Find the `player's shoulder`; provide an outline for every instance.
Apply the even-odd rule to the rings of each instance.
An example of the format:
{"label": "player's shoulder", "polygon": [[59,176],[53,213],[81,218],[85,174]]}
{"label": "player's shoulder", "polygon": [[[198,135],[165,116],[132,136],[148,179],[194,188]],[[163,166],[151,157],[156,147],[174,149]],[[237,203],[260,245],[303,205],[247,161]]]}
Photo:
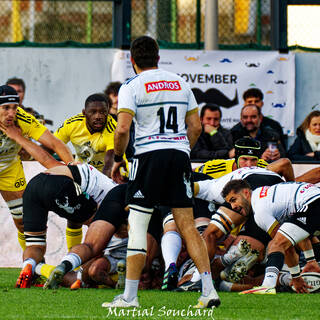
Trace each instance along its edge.
{"label": "player's shoulder", "polygon": [[106,129],[107,132],[109,133],[113,133],[115,130],[117,125],[117,121],[109,114],[107,118]]}
{"label": "player's shoulder", "polygon": [[85,118],[85,116],[81,113],[78,114],[73,116],[69,118],[68,118],[64,121],[64,125],[72,125],[79,124],[83,122],[84,122]]}
{"label": "player's shoulder", "polygon": [[135,79],[136,81],[139,77],[139,74],[136,75],[130,78],[123,82],[122,86],[120,87],[124,87],[130,84],[131,82],[131,85],[133,81],[133,84]]}
{"label": "player's shoulder", "polygon": [[202,165],[201,166],[196,168],[195,171],[198,172],[203,173],[212,177],[213,178],[219,178],[227,174],[232,172],[232,167],[234,163],[235,159],[214,159],[206,162]]}
{"label": "player's shoulder", "polygon": [[33,119],[35,119],[32,115],[27,112],[20,107],[17,108],[16,118],[18,122],[27,123],[27,124],[31,124]]}
{"label": "player's shoulder", "polygon": [[268,165],[268,163],[264,160],[260,158],[257,163],[257,167],[262,168],[266,168]]}

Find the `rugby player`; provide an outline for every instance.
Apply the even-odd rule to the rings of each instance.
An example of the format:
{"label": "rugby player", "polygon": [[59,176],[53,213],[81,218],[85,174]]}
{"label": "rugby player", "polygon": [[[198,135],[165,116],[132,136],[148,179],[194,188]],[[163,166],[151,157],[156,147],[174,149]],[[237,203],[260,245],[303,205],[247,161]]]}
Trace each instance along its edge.
{"label": "rugby player", "polygon": [[137,294],[140,275],[145,263],[146,245],[146,235],[148,224],[155,206],[160,205],[169,206],[172,211],[174,218],[186,242],[189,254],[193,259],[201,274],[202,284],[202,294],[195,308],[203,308],[220,305],[220,300],[213,286],[209,261],[204,242],[194,226],[192,203],[192,187],[191,166],[189,156],[190,150],[194,145],[201,131],[201,127],[197,104],[190,88],[183,79],[174,74],[158,69],[159,48],[155,40],[146,35],[135,40],[131,46],[131,61],[137,76],[124,83],[120,89],[118,105],[118,124],[115,134],[115,160],[112,171],[112,178],[116,180],[119,175],[119,168],[124,165],[123,155],[129,140],[129,130],[134,116],[135,120],[135,154],[130,173],[127,194],[127,200],[130,209],[129,220],[129,234],[126,281],[124,294],[116,297],[113,302],[102,304],[106,307],[130,307],[139,305]]}
{"label": "rugby player", "polygon": [[[110,106],[110,101],[108,97],[103,94],[98,93],[88,96],[85,102],[85,106],[81,113],[65,120],[63,125],[53,134],[65,143],[71,142],[76,152],[76,161],[83,163],[88,163],[105,174],[110,177],[113,162],[114,148],[114,133],[117,123],[112,116],[108,114]],[[69,222],[66,229],[66,235],[68,251],[74,246],[81,243],[82,237],[82,226]]]}
{"label": "rugby player", "polygon": [[[22,224],[23,208],[22,196],[26,186],[26,182],[24,173],[22,163],[18,154],[21,148],[28,144],[28,140],[18,136],[19,142],[8,136],[9,131],[15,135],[15,126],[21,130],[21,135],[38,141],[45,146],[57,153],[62,161],[66,164],[74,160],[70,151],[64,143],[52,135],[50,131],[31,115],[19,107],[19,96],[13,87],[5,85],[0,87],[0,121],[1,125],[0,140],[0,192],[8,207],[18,231],[18,239],[23,251],[25,248],[25,238],[23,232],[23,222]],[[40,150],[39,152],[34,154],[34,159],[38,161],[49,168],[51,165],[57,165],[47,154]]]}
{"label": "rugby player", "polygon": [[[269,243],[265,276],[262,286],[243,292],[243,293],[266,294],[276,294],[275,288],[279,272],[283,266],[285,258],[292,277],[292,283],[298,293],[307,293],[309,287],[304,281],[300,273],[300,267],[298,263],[298,257],[295,251],[294,246],[304,240],[320,231],[319,207],[320,203],[320,193],[319,188],[309,183],[282,183],[272,186],[264,186],[253,190],[246,181],[236,179],[226,184],[222,191],[222,195],[234,210],[245,216],[253,216],[255,221],[260,228],[267,232],[274,239]],[[305,257],[307,261],[314,260],[313,252],[306,252]]]}
{"label": "rugby player", "polygon": [[46,235],[48,212],[53,211],[61,217],[76,223],[89,225],[96,211],[98,204],[103,200],[105,196],[116,184],[109,178],[90,165],[86,164],[81,164],[77,165],[71,165],[54,167],[38,175],[31,179],[27,186],[23,196],[23,202],[24,214],[23,218],[24,226],[24,234],[26,238],[26,248],[23,254],[23,264],[22,269],[15,287],[21,288],[30,287],[32,277],[36,265],[43,260],[46,248]]}

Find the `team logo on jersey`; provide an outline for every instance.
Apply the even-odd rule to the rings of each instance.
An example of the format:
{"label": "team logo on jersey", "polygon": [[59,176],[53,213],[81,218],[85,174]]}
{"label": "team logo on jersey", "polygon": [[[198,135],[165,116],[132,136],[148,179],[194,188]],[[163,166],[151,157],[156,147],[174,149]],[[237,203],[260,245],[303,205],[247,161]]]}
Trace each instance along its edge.
{"label": "team logo on jersey", "polygon": [[170,81],[160,80],[162,81],[151,82],[145,83],[146,92],[149,93],[159,91],[177,91],[181,90],[181,87],[179,81]]}
{"label": "team logo on jersey", "polygon": [[269,186],[266,186],[262,187],[262,188],[260,192],[260,196],[259,194],[260,198],[266,197],[267,196],[267,192],[269,188]]}

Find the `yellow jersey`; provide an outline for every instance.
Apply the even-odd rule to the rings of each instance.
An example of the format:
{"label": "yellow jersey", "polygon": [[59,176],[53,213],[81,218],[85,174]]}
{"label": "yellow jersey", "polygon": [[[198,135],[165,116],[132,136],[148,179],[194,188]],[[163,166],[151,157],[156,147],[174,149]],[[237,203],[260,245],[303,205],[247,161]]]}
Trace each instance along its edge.
{"label": "yellow jersey", "polygon": [[102,172],[104,165],[105,155],[108,150],[114,150],[114,133],[117,123],[110,115],[108,115],[106,127],[100,132],[96,132],[92,134],[89,131],[86,124],[86,117],[82,114],[78,114],[64,121],[63,125],[53,134],[65,143],[71,142],[74,147],[76,154],[76,160],[81,162],[90,164]]}
{"label": "yellow jersey", "polygon": [[[38,140],[47,129],[44,125],[43,125],[33,116],[22,109],[23,108],[18,107],[17,110],[15,122],[16,125],[21,128],[21,131],[24,137],[35,139],[33,140]],[[7,135],[0,130],[0,173],[14,164],[21,160],[18,154],[22,147],[13,140],[6,136]]]}
{"label": "yellow jersey", "polygon": [[[213,159],[215,160],[210,160],[206,162],[200,166],[195,169],[195,172],[198,172],[206,174],[210,176],[215,179],[219,178],[231,172],[232,172],[232,168],[235,161],[235,159]],[[265,160],[261,159],[259,159],[257,165],[257,167],[265,168],[268,164]]]}

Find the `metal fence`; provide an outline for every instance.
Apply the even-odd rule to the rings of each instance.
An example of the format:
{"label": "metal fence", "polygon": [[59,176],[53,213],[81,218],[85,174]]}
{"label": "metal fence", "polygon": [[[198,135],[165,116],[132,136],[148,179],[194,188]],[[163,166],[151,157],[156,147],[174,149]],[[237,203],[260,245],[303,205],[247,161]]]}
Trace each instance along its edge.
{"label": "metal fence", "polygon": [[[12,43],[24,40],[37,43],[56,43],[66,41],[75,41],[83,44],[104,43],[112,40],[113,29],[113,1],[91,0],[0,0],[0,42]],[[141,35],[148,34],[158,39],[163,46],[176,47],[188,45],[197,48],[203,47],[204,35],[205,7],[206,0],[131,0],[131,38],[133,39]],[[270,46],[270,0],[219,0],[218,5],[219,46],[225,46],[245,45]]]}

